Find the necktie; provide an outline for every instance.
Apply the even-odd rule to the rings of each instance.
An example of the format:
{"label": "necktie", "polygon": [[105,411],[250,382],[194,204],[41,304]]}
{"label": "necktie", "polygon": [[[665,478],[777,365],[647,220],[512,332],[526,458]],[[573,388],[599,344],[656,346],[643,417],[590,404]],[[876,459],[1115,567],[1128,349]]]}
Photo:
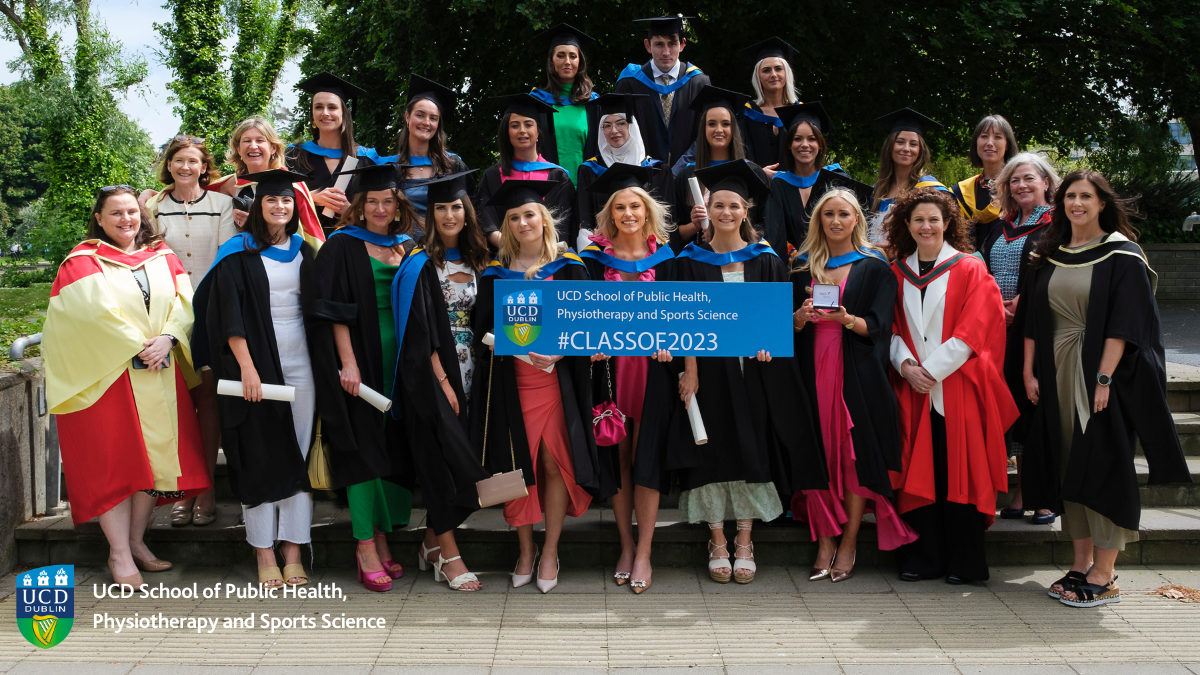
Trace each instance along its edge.
{"label": "necktie", "polygon": [[[669,128],[673,98],[673,92],[661,95],[661,103],[663,111],[665,123]],[[670,74],[663,74],[660,79],[663,85],[670,85],[673,79]]]}

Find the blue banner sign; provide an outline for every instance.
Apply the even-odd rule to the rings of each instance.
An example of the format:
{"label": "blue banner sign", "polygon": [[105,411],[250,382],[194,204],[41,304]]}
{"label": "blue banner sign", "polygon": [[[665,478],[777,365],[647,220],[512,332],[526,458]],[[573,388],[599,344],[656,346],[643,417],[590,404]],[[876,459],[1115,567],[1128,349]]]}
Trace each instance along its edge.
{"label": "blue banner sign", "polygon": [[532,352],[547,355],[649,355],[663,348],[675,356],[755,356],[760,349],[781,357],[793,356],[792,287],[786,283],[654,282],[559,281],[501,280],[495,281],[496,355],[522,355]]}

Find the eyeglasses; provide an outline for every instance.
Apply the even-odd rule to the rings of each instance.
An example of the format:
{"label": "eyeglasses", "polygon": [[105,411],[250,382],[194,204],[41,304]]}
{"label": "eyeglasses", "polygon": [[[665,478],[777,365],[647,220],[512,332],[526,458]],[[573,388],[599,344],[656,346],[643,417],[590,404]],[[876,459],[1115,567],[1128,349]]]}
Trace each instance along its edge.
{"label": "eyeglasses", "polygon": [[185,135],[180,134],[174,137],[173,141],[178,142],[190,142],[194,144],[203,144],[206,142],[204,137],[200,137]]}
{"label": "eyeglasses", "polygon": [[614,128],[619,129],[624,129],[629,126],[628,122],[624,121],[620,121],[615,124],[608,123],[606,122],[601,124],[601,131],[606,132],[613,130]]}

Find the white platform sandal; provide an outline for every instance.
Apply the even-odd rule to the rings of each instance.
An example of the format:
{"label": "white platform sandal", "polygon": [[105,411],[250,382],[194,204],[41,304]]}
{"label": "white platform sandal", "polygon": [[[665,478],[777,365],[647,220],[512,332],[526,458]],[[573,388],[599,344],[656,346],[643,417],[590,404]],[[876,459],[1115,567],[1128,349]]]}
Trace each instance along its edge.
{"label": "white platform sandal", "polygon": [[[745,545],[737,544],[735,539],[735,551],[733,565],[733,579],[740,584],[747,584],[754,580],[756,572],[756,564],[754,560],[754,546],[752,542]],[[752,520],[737,520],[737,531],[750,531],[752,527]],[[739,556],[743,550],[749,551],[749,556],[745,558]],[[741,570],[748,572],[748,574],[737,574]]]}
{"label": "white platform sandal", "polygon": [[[708,563],[708,568],[710,576],[715,582],[724,584],[730,581],[732,572],[728,571],[723,573],[716,572],[717,569],[731,570],[729,551],[727,549],[728,542],[718,545],[710,539],[707,543],[709,556]],[[716,522],[714,523],[709,523],[710,530],[723,530],[724,522]],[[718,551],[724,551],[724,556],[717,556],[713,555]]]}
{"label": "white platform sandal", "polygon": [[448,584],[450,589],[455,591],[472,592],[479,590],[478,588],[462,588],[463,585],[472,582],[477,582],[478,578],[473,572],[467,572],[459,575],[453,579],[449,579],[442,571],[442,567],[446,564],[454,561],[461,560],[461,555],[446,559],[439,554],[439,559],[438,563],[434,563],[435,577],[435,581],[439,582],[445,580]]}

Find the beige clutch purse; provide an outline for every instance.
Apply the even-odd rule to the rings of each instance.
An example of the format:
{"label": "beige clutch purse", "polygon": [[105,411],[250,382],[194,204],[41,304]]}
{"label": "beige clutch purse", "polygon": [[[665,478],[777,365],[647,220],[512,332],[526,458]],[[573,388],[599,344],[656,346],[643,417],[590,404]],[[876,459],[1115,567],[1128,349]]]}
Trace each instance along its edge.
{"label": "beige clutch purse", "polygon": [[[513,471],[494,474],[493,476],[476,482],[478,501],[481,508],[497,505],[528,496],[528,491],[524,482],[522,470],[515,468],[515,455],[510,432],[509,437]],[[487,440],[487,433],[490,411],[490,397],[494,359],[494,353],[489,362],[489,374],[488,393],[485,411],[485,423],[482,464],[486,465]]]}

